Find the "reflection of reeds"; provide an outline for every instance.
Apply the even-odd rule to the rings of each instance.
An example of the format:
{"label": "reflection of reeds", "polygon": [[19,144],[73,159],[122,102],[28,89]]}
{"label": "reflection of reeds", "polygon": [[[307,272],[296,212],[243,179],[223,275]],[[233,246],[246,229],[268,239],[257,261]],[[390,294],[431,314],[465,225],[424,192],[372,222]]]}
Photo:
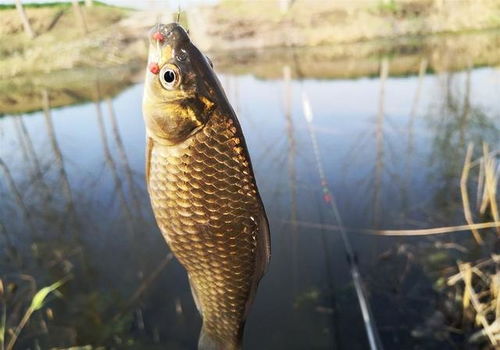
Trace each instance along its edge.
{"label": "reflection of reeds", "polygon": [[[471,113],[470,90],[471,92],[471,72],[469,68],[466,73],[465,85],[464,90],[464,99],[463,104],[461,109],[461,113],[458,113],[458,119],[460,135],[460,145],[465,147],[465,137],[466,131],[468,124],[468,120]],[[452,110],[454,106],[450,106],[450,110]],[[448,103],[452,103],[451,99]]]}
{"label": "reflection of reeds", "polygon": [[385,98],[385,83],[387,79],[389,71],[389,63],[387,58],[384,58],[381,63],[380,76],[380,82],[379,103],[376,121],[375,139],[376,143],[376,159],[374,179],[373,206],[373,222],[375,226],[378,226],[380,216],[380,212],[382,209],[382,204],[380,200],[380,195],[382,183],[382,173],[384,165],[384,122],[385,110],[384,106]]}
{"label": "reflection of reeds", "polygon": [[14,122],[17,134],[18,134],[19,142],[21,145],[25,159],[30,160],[33,164],[32,172],[32,176],[36,183],[38,183],[43,194],[45,198],[50,198],[50,191],[48,186],[43,180],[43,175],[41,166],[30,136],[24,124],[23,119],[21,115],[14,118]]}
{"label": "reflection of reeds", "polygon": [[[4,237],[6,252],[9,257],[12,261],[16,261],[17,259],[15,247],[12,240],[11,236],[5,227],[4,225],[0,220],[0,235]],[[0,297],[1,295],[1,287],[0,285]],[[0,279],[0,283],[1,285],[1,281]]]}
{"label": "reflection of reeds", "polygon": [[[72,193],[67,174],[64,165],[63,156],[56,137],[54,126],[50,109],[50,98],[47,90],[45,88],[42,92],[42,101],[44,116],[48,137],[49,137],[57,166],[58,166],[63,195],[65,196],[67,209],[71,216],[73,221],[76,219],[74,204]],[[73,225],[74,221],[70,224]]]}
{"label": "reflection of reeds", "polygon": [[405,160],[405,173],[404,178],[406,182],[405,191],[403,192],[404,198],[404,202],[405,208],[408,201],[408,197],[407,192],[409,189],[411,181],[411,165],[413,156],[414,148],[414,126],[419,104],[420,100],[421,92],[422,87],[425,73],[427,69],[428,60],[424,58],[421,60],[419,68],[418,80],[413,101],[408,120],[408,135],[407,154]]}
{"label": "reflection of reeds", "polygon": [[124,195],[122,182],[118,174],[117,168],[110,151],[109,147],[102,113],[99,101],[95,101],[95,105],[97,117],[97,122],[102,143],[104,154],[105,160],[110,169],[111,173],[119,199],[121,208],[122,208],[125,220],[130,231],[133,232],[133,224],[131,218],[131,212],[126,201],[125,195]]}
{"label": "reflection of reeds", "polygon": [[106,163],[109,166],[111,173],[119,199],[120,205],[122,209],[125,221],[126,221],[129,231],[133,233],[134,229],[131,212],[128,206],[125,195],[123,189],[123,185],[121,180],[118,175],[118,171],[110,150],[108,142],[105,128],[103,115],[100,104],[101,100],[100,86],[98,81],[96,81],[95,88],[96,96],[95,105],[97,118],[97,122],[100,136],[103,148],[104,155]]}
{"label": "reflection of reeds", "polygon": [[428,63],[426,58],[421,60],[419,67],[418,80],[416,89],[411,109],[408,124],[408,149],[411,150],[413,149],[413,131],[414,123],[416,116],[420,99],[422,85],[424,76],[427,69],[427,65]]}
{"label": "reflection of reeds", "polygon": [[33,224],[31,214],[29,210],[25,204],[21,194],[18,189],[10,171],[8,167],[2,159],[0,159],[0,167],[4,173],[4,177],[6,180],[11,193],[13,194],[18,206],[21,210],[25,218],[26,223],[29,225],[31,232],[36,232],[35,228]]}
{"label": "reflection of reeds", "polygon": [[142,218],[142,214],[140,202],[138,193],[134,184],[134,180],[132,175],[132,171],[130,165],[125,149],[119,130],[118,123],[113,107],[111,99],[107,99],[106,102],[108,106],[109,118],[110,118],[112,130],[120,159],[124,170],[133,204],[134,204],[134,208],[137,214]]}

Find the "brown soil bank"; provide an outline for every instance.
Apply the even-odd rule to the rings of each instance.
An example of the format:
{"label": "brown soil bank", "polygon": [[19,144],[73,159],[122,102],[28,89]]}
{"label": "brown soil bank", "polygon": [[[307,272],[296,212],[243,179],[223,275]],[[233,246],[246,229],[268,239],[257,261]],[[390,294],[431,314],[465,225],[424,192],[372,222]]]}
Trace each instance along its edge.
{"label": "brown soil bank", "polygon": [[0,79],[22,76],[27,77],[57,71],[84,68],[104,68],[133,63],[142,63],[147,54],[147,47],[145,37],[146,27],[153,24],[156,17],[147,15],[145,19],[136,18],[136,12],[131,10],[97,4],[92,7],[81,6],[87,25],[87,32],[80,23],[79,17],[70,3],[53,3],[43,7],[26,7],[26,13],[36,35],[34,39],[30,39],[24,32],[18,13],[15,9],[6,8],[0,8]]}
{"label": "brown soil bank", "polygon": [[226,50],[249,49],[289,46],[309,47],[314,46],[357,42],[385,38],[446,33],[455,33],[495,28],[500,27],[500,0],[366,0],[362,1],[274,0],[263,1],[241,0],[222,1],[214,6],[201,7],[188,13],[191,34],[204,50]]}

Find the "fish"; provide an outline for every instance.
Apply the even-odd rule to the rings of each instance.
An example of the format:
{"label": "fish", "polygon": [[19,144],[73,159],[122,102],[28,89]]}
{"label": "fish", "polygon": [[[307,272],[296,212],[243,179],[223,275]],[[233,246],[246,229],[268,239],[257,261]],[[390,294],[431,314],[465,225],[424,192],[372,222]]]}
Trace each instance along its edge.
{"label": "fish", "polygon": [[186,271],[195,304],[202,318],[202,325],[198,341],[198,350],[230,350],[242,348],[244,325],[255,297],[259,282],[268,268],[271,253],[269,224],[261,197],[258,190],[249,154],[240,124],[216,75],[211,61],[194,45],[185,29],[177,23],[154,25],[149,34],[150,44],[142,107],[146,131],[146,181],[152,208],[158,226],[171,250]]}

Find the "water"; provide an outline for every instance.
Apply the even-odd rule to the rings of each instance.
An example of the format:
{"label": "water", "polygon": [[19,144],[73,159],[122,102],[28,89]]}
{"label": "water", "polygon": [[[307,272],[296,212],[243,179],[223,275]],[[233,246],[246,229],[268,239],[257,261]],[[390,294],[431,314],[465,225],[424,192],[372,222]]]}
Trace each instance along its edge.
{"label": "water", "polygon": [[[250,69],[236,74],[225,69],[220,78],[242,124],[263,200],[270,220],[273,253],[270,269],[262,282],[246,326],[245,343],[248,349],[366,349],[368,344],[339,231],[325,225],[338,225],[324,200],[303,106],[303,95],[309,99],[313,114],[312,131],[317,139],[322,167],[355,251],[379,335],[385,349],[450,349],[466,339],[460,333],[445,331],[452,321],[444,319],[446,294],[436,287],[436,281],[454,268],[456,259],[472,259],[492,253],[493,230],[483,231],[487,246],[478,250],[468,231],[442,236],[399,238],[363,234],[363,228],[395,229],[436,227],[464,224],[459,187],[460,175],[467,145],[473,141],[478,158],[483,142],[498,150],[500,138],[499,71],[491,66],[453,70],[430,68],[424,57],[413,64],[413,73],[392,74],[391,67],[399,57],[371,59],[376,72],[358,74],[355,78],[317,77],[317,72],[300,80],[295,64],[273,62],[271,78]],[[86,96],[94,96],[92,102],[75,96],[75,104],[24,114],[6,114],[0,118],[0,152],[2,179],[0,183],[1,262],[0,273],[5,289],[14,289],[6,303],[9,327],[17,325],[35,290],[64,278],[69,278],[58,295],[52,295],[44,308],[34,314],[18,340],[18,349],[93,345],[117,349],[194,349],[201,321],[193,303],[185,273],[177,261],[168,259],[168,249],[154,221],[144,183],[144,127],[141,115],[142,83],[131,83],[136,68],[112,89],[103,89],[106,79],[93,76],[87,80]],[[43,88],[26,98],[43,102]],[[443,249],[441,243],[457,243],[461,249]],[[45,89],[52,102],[58,93]]]}

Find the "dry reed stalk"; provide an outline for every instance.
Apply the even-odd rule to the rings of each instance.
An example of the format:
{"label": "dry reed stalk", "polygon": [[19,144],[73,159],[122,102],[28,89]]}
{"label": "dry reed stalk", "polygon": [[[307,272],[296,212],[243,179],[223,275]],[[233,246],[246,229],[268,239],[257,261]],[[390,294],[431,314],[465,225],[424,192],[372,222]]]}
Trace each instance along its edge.
{"label": "dry reed stalk", "polygon": [[[464,312],[464,317],[468,316],[465,312],[468,308],[474,312],[474,323],[481,326],[481,330],[471,335],[468,342],[473,343],[479,341],[482,337],[487,337],[492,345],[497,348],[500,338],[500,273],[497,266],[500,262],[500,255],[492,255],[489,259],[483,260],[473,266],[469,263],[457,262],[459,272],[448,278],[447,284],[450,286],[454,285],[461,281],[464,283],[462,301]],[[492,273],[492,264],[496,264],[496,270]],[[474,276],[480,277],[481,281],[474,279]]]}
{"label": "dry reed stalk", "polygon": [[[465,219],[469,225],[474,225],[469,199],[467,188],[467,182],[470,169],[470,165],[472,156],[473,148],[473,144],[471,143],[467,146],[467,150],[464,164],[461,177],[460,184],[461,193]],[[471,227],[471,231],[477,243],[481,245],[484,243],[477,229]]]}
{"label": "dry reed stalk", "polygon": [[[484,182],[485,192],[487,192],[487,199],[492,216],[495,221],[499,221],[500,217],[496,200],[497,177],[496,174],[496,162],[494,158],[489,155],[488,145],[485,143],[483,143],[484,163],[484,174],[485,178]],[[497,228],[497,233],[500,233],[500,229]],[[480,207],[483,208],[483,206]]]}
{"label": "dry reed stalk", "polygon": [[375,234],[379,235],[396,236],[411,236],[430,235],[448,233],[452,233],[460,231],[466,231],[474,229],[479,229],[496,228],[500,227],[500,222],[489,222],[485,223],[479,223],[471,225],[462,225],[454,226],[442,227],[427,229],[405,230],[361,230],[361,232]]}
{"label": "dry reed stalk", "polygon": [[[476,269],[478,269],[483,268],[492,264],[495,264],[500,262],[500,255],[498,255],[492,254],[490,258],[481,261],[477,263],[471,268]],[[453,285],[457,283],[461,278],[461,273],[456,273],[458,274],[453,275],[448,278],[448,285]]]}
{"label": "dry reed stalk", "polygon": [[481,197],[479,205],[479,215],[484,216],[488,208],[489,200],[488,190],[487,190],[485,182],[486,182],[486,176],[485,174],[487,170],[486,169],[487,163],[486,165],[486,160],[483,159],[482,163],[482,167],[483,173],[481,174],[482,176],[482,182],[483,182],[482,186],[481,191],[477,196]]}
{"label": "dry reed stalk", "polygon": [[[482,156],[477,159],[471,162],[471,168],[473,168],[476,166],[480,165],[481,161],[482,163],[484,159],[484,157]],[[490,157],[495,157],[498,155],[500,155],[500,149],[498,150],[492,151],[487,155]]]}
{"label": "dry reed stalk", "polygon": [[464,298],[467,293],[473,308],[476,314],[476,322],[480,323],[485,333],[489,339],[492,345],[497,346],[497,341],[495,335],[493,334],[487,319],[486,318],[484,305],[478,300],[480,300],[473,287],[471,282],[467,283],[466,281],[466,277],[469,272],[466,270],[470,270],[470,264],[468,263],[462,264],[458,262],[458,267],[465,285],[464,290]]}
{"label": "dry reed stalk", "polygon": [[480,211],[481,206],[484,199],[483,200],[484,176],[484,162],[482,158],[481,158],[478,164],[479,164],[479,171],[477,187],[476,196],[476,210]]}
{"label": "dry reed stalk", "polygon": [[470,291],[472,288],[472,271],[470,263],[462,263],[463,271],[463,280],[465,285],[463,298],[463,302],[462,302],[464,310],[468,308],[470,305],[471,294]]}
{"label": "dry reed stalk", "polygon": [[[500,227],[500,221],[498,222],[477,223],[472,225],[467,224],[465,225],[449,226],[426,229],[404,230],[385,230],[365,229],[345,228],[347,231],[368,234],[388,236],[419,236],[452,233],[474,229],[480,230],[481,229],[495,228]],[[336,225],[322,224],[304,221],[297,221],[293,223],[299,226],[320,229],[332,231],[336,231],[340,230],[340,227]],[[284,221],[287,223],[292,223],[289,221]]]}
{"label": "dry reed stalk", "polygon": [[500,272],[497,271],[493,278],[492,279],[491,289],[494,293],[494,298],[496,299],[495,308],[495,318],[496,320],[500,320]]}

